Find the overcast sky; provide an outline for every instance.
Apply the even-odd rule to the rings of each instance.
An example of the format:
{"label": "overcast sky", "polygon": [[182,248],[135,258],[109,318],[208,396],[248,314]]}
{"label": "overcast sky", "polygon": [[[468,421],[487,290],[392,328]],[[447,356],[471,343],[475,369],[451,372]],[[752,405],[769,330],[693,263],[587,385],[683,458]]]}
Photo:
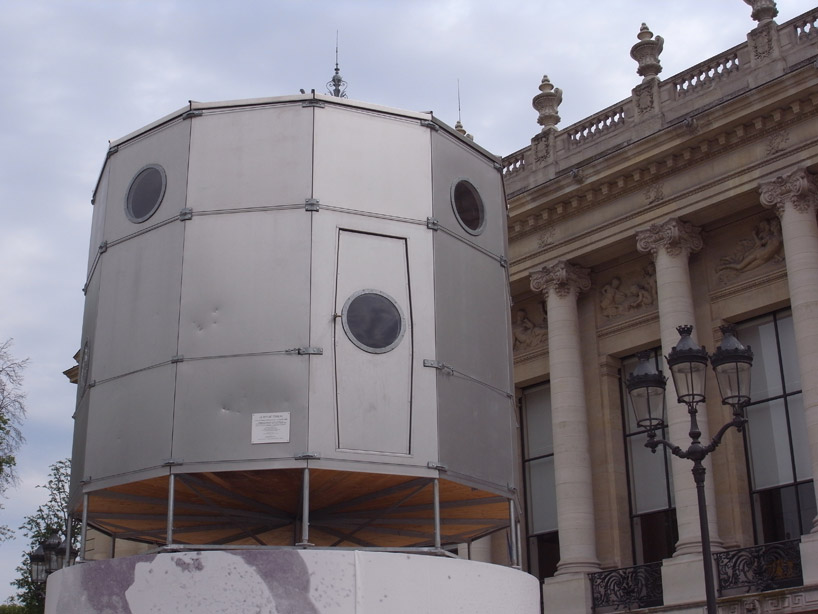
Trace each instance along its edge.
{"label": "overcast sky", "polygon": [[[661,78],[670,76],[742,42],[753,25],[750,7],[740,0],[571,0],[501,2],[484,0],[261,1],[169,0],[4,0],[0,18],[0,339],[15,338],[14,355],[31,360],[24,380],[29,414],[23,428],[27,441],[17,457],[21,485],[8,493],[0,523],[15,527],[44,500],[45,493],[34,486],[45,482],[48,464],[70,455],[75,389],[62,374],[79,348],[85,268],[92,209],[89,198],[111,141],[193,101],[213,101],[295,94],[301,88],[323,92],[334,67],[336,30],[340,39],[340,63],[350,98],[410,110],[429,111],[452,126],[458,118],[457,83],[459,78],[463,124],[481,146],[502,156],[526,146],[539,128],[530,102],[544,73],[564,92],[561,128],[629,96],[640,80],[629,54],[642,21],[665,39]],[[15,591],[9,585],[25,544],[20,540],[0,544],[0,602]],[[778,0],[780,24],[814,7],[815,0]]]}

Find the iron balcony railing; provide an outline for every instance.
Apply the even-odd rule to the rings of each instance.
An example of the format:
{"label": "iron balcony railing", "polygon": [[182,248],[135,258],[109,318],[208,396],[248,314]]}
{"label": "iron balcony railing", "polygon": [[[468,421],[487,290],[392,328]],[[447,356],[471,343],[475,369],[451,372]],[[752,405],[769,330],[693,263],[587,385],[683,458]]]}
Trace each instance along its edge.
{"label": "iron balcony railing", "polygon": [[802,569],[799,544],[800,540],[791,540],[716,553],[714,557],[717,563],[719,588],[720,595],[724,596],[742,593],[761,592],[803,585]]}
{"label": "iron balcony railing", "polygon": [[621,610],[630,610],[663,605],[663,592],[661,572],[662,565],[660,561],[644,565],[590,574],[593,609],[598,612]]}

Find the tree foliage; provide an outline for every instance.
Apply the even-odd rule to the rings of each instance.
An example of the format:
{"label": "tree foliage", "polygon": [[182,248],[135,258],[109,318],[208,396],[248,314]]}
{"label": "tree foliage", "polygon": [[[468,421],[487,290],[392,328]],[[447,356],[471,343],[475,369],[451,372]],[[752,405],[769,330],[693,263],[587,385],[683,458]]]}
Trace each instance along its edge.
{"label": "tree foliage", "polygon": [[[22,390],[23,373],[28,361],[24,360],[16,360],[11,353],[12,339],[0,343],[0,496],[4,496],[6,489],[16,484],[17,476],[15,468],[16,462],[15,454],[23,441],[21,426],[25,413],[25,395]],[[0,525],[0,542],[8,539],[11,535],[11,531],[8,526]]]}
{"label": "tree foliage", "polygon": [[[45,488],[48,492],[48,500],[36,510],[34,514],[26,516],[20,530],[29,541],[29,549],[24,553],[22,562],[16,569],[19,575],[13,584],[18,589],[16,600],[26,614],[38,614],[44,611],[44,592],[41,586],[32,580],[28,554],[33,551],[52,534],[56,533],[62,538],[66,538],[69,519],[68,502],[71,463],[69,459],[63,459],[51,465],[48,482],[38,487]],[[80,522],[71,518],[72,548],[78,548]]]}

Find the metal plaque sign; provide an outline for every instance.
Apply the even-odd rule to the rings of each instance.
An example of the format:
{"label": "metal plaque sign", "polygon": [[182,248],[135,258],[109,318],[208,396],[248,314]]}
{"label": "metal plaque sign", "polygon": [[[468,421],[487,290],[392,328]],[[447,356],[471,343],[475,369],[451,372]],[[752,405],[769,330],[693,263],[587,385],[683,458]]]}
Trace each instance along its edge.
{"label": "metal plaque sign", "polygon": [[256,413],[252,414],[252,425],[251,444],[280,443],[288,443],[290,440],[290,412],[278,412],[276,413]]}

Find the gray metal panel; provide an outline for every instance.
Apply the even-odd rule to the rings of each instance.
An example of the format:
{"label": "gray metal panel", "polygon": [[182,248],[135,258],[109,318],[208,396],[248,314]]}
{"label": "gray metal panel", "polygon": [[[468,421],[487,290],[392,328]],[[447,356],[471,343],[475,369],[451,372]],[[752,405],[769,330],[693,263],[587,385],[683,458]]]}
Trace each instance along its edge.
{"label": "gray metal panel", "polygon": [[95,479],[161,465],[171,457],[171,442],[176,364],[147,370],[94,387],[88,418],[88,434],[86,449],[85,479]]}
{"label": "gray metal panel", "polygon": [[[507,238],[506,233],[507,217],[501,172],[494,167],[492,162],[479,154],[465,144],[457,143],[452,136],[443,132],[437,132],[432,135],[433,187],[433,215],[443,227],[497,255],[505,255],[507,251]],[[453,184],[460,179],[466,179],[475,187],[480,195],[484,205],[486,222],[483,231],[478,237],[466,232],[457,220],[451,204],[451,192]]]}
{"label": "gray metal panel", "polygon": [[[176,404],[173,432],[173,457],[186,463],[194,462],[293,457],[307,452],[308,394],[309,356],[277,355],[186,361],[179,364]],[[290,424],[289,442],[251,444],[252,414],[289,412]],[[233,468],[237,470],[245,468],[239,463]]]}
{"label": "gray metal panel", "polygon": [[370,353],[355,345],[345,332],[340,318],[335,318],[335,345],[337,412],[339,448],[409,454],[411,423],[412,327],[406,245],[405,239],[341,230],[339,236],[335,313],[341,315],[345,302],[354,294],[362,290],[373,290],[385,293],[397,304],[405,321],[405,332],[397,346],[385,353]]}
{"label": "gray metal panel", "polygon": [[190,175],[188,206],[197,211],[240,208],[303,203],[311,194],[312,164],[312,135],[313,109],[298,104],[258,108],[235,109],[228,112],[208,113],[192,120]]}
{"label": "gray metal panel", "polygon": [[[185,207],[188,166],[188,156],[190,141],[190,120],[179,121],[155,130],[138,139],[121,145],[109,162],[110,174],[109,184],[105,201],[105,228],[104,239],[109,242],[142,230],[160,221],[178,216],[181,209]],[[148,164],[159,164],[165,169],[167,184],[161,205],[152,217],[143,223],[136,224],[127,219],[125,208],[125,200],[129,186],[135,175]]]}
{"label": "gray metal panel", "polygon": [[420,125],[419,121],[361,111],[344,107],[329,106],[315,111],[314,195],[322,204],[388,215],[424,220],[431,215],[431,168],[430,129]]}
{"label": "gray metal panel", "polygon": [[87,384],[95,380],[94,367],[96,348],[96,331],[98,319],[98,313],[101,275],[99,268],[96,273],[90,280],[86,288],[82,330],[82,335],[80,341],[79,369],[77,391],[77,403],[85,395]]}
{"label": "gray metal panel", "polygon": [[86,394],[80,402],[78,402],[74,416],[74,427],[70,484],[68,510],[74,510],[81,504],[82,490],[82,481],[85,474],[87,434],[89,403],[91,394]]}
{"label": "gray metal panel", "polygon": [[[436,370],[423,367],[423,359],[435,355],[432,252],[432,231],[421,225],[403,223],[322,210],[313,217],[313,253],[311,275],[311,345],[324,347],[324,356],[313,356],[310,361],[310,414],[309,449],[321,454],[322,459],[340,458],[353,459],[364,467],[371,465],[373,471],[390,472],[382,468],[390,463],[425,466],[427,462],[437,460]],[[334,343],[336,303],[335,283],[339,228],[406,238],[411,293],[414,354],[412,368],[412,392],[413,408],[411,438],[411,454],[407,456],[337,450],[336,404]],[[338,335],[345,335],[338,324]],[[366,373],[361,380],[366,384]]]}
{"label": "gray metal panel", "polygon": [[93,377],[98,381],[169,360],[177,354],[177,345],[184,223],[174,222],[107,249],[101,261],[101,287],[93,361]]}
{"label": "gray metal panel", "polygon": [[[488,481],[502,487],[515,481],[514,467],[515,457],[513,403],[511,399],[496,393],[475,382],[441,372],[438,377],[438,387],[440,406],[439,417],[440,460],[451,474],[458,473]],[[449,479],[456,479],[455,475],[450,475]]]}
{"label": "gray metal panel", "polygon": [[179,353],[188,357],[279,351],[309,346],[310,238],[311,214],[302,209],[244,213],[227,215],[196,216],[186,224]]}
{"label": "gray metal panel", "polygon": [[89,275],[94,261],[99,253],[99,247],[104,239],[104,228],[108,188],[110,173],[110,165],[106,164],[101,175],[93,206],[92,223],[91,228],[87,272]]}
{"label": "gray metal panel", "polygon": [[509,335],[509,298],[506,271],[499,262],[439,231],[435,236],[435,314],[437,325],[437,359],[484,382],[508,392],[512,391],[510,340]]}

